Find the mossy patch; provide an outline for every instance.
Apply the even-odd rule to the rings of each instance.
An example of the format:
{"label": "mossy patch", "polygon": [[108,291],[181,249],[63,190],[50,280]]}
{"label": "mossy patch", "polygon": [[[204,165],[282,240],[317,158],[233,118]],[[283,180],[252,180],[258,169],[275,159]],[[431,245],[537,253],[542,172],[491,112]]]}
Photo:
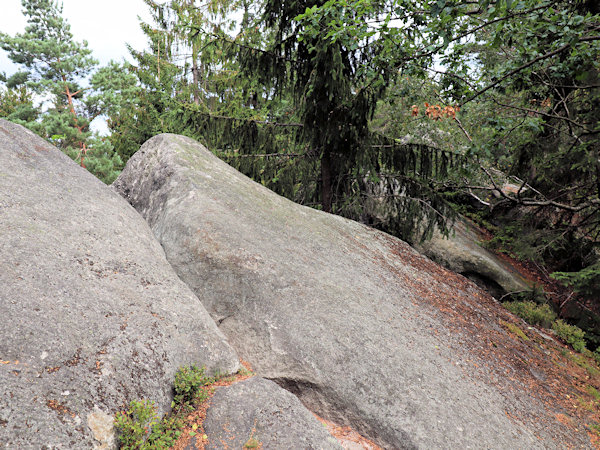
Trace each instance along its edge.
{"label": "mossy patch", "polygon": [[586,389],[589,394],[593,396],[596,401],[600,402],[600,392],[598,392],[598,390],[592,386],[587,386],[587,388]]}
{"label": "mossy patch", "polygon": [[523,331],[522,329],[515,324],[513,324],[502,320],[499,322],[513,334],[526,341],[529,341],[530,339]]}

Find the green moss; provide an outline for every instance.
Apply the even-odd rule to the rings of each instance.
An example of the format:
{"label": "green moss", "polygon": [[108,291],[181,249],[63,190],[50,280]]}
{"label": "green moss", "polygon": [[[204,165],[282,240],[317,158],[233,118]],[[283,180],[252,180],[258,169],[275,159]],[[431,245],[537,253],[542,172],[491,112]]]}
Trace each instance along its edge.
{"label": "green moss", "polygon": [[600,376],[600,370],[590,363],[590,360],[586,358],[579,354],[571,353],[567,355],[570,360],[580,367],[586,370],[590,376],[595,377]]}
{"label": "green moss", "polygon": [[501,321],[501,324],[507,328],[510,332],[524,340],[528,341],[530,340],[528,336],[523,332],[523,330],[516,325],[505,321]]}
{"label": "green moss", "polygon": [[593,396],[596,401],[600,402],[600,392],[598,392],[598,390],[592,386],[587,386],[587,389],[586,389],[589,394]]}
{"label": "green moss", "polygon": [[260,444],[260,442],[254,438],[250,438],[244,445],[244,448],[259,448]]}
{"label": "green moss", "polygon": [[596,410],[596,402],[593,400],[587,400],[580,396],[577,396],[578,401],[580,406],[581,407],[586,410],[592,412]]}
{"label": "green moss", "polygon": [[600,424],[591,424],[587,426],[589,427],[591,431],[600,436]]}

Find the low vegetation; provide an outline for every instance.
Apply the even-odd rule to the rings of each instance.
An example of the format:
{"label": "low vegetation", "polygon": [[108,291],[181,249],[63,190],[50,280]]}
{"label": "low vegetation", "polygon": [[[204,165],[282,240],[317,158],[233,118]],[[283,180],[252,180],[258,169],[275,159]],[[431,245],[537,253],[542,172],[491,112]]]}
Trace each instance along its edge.
{"label": "low vegetation", "polygon": [[516,301],[514,302],[506,302],[502,304],[510,311],[525,320],[529,324],[541,326],[545,328],[551,328],[557,317],[555,313],[550,306],[546,304],[540,305],[530,301]]}
{"label": "low vegetation", "polygon": [[154,402],[148,400],[132,401],[127,410],[116,414],[114,422],[121,448],[128,450],[146,450],[172,447],[182,434],[182,430],[185,424],[185,415],[209,398],[211,389],[205,389],[221,377],[206,377],[204,368],[199,368],[195,366],[184,366],[177,371],[174,384],[174,399],[171,405],[173,411],[160,419]]}
{"label": "low vegetation", "polygon": [[570,325],[558,318],[556,314],[548,304],[537,304],[531,301],[504,302],[503,304],[507,309],[530,324],[553,330],[559,338],[569,345],[576,351],[582,353],[591,353],[586,347],[585,332],[577,326]]}

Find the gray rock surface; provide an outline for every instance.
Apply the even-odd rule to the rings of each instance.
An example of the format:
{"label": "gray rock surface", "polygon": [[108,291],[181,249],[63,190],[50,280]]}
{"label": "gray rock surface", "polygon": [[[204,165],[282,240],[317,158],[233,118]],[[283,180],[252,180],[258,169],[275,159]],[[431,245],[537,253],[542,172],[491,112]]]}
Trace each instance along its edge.
{"label": "gray rock surface", "polygon": [[[337,441],[315,417],[302,404],[296,397],[273,382],[259,377],[253,377],[244,381],[225,387],[218,388],[211,400],[204,424],[204,431],[208,438],[205,449],[242,449],[252,438],[265,449],[343,449]],[[193,440],[188,447],[190,450],[196,447]]]}
{"label": "gray rock surface", "polygon": [[[308,408],[339,424],[350,424],[361,434],[386,448],[557,448],[569,442],[576,447],[590,445],[586,434],[566,431],[557,444],[548,433],[562,428],[551,413],[519,383],[508,389],[501,379],[506,370],[524,371],[492,353],[502,348],[486,336],[513,342],[491,311],[499,307],[473,284],[435,265],[400,240],[343,218],[302,207],[280,197],[232,169],[193,140],[181,136],[160,135],[151,139],[135,154],[113,186],[146,218],[178,274],[198,295],[237,351],[260,375],[295,393]],[[485,378],[488,361],[498,367],[498,376]],[[519,411],[532,419],[527,423],[508,417],[519,417]],[[481,354],[468,347],[477,344]],[[478,331],[462,331],[471,326]]]}
{"label": "gray rock surface", "polygon": [[45,448],[111,448],[115,441],[112,426],[113,415],[131,400],[153,399],[163,410],[169,405],[174,374],[179,366],[194,363],[227,372],[237,371],[239,360],[198,299],[175,274],[145,221],[118,195],[55,148],[22,127],[0,119],[0,447],[14,449]]}
{"label": "gray rock surface", "polygon": [[519,274],[515,269],[488,250],[480,245],[483,240],[482,234],[472,225],[464,219],[459,219],[455,225],[453,232],[448,237],[444,237],[439,230],[435,230],[432,239],[423,243],[417,243],[414,247],[420,252],[445,267],[470,279],[483,288],[496,298],[500,298],[507,293],[525,291],[532,288]]}

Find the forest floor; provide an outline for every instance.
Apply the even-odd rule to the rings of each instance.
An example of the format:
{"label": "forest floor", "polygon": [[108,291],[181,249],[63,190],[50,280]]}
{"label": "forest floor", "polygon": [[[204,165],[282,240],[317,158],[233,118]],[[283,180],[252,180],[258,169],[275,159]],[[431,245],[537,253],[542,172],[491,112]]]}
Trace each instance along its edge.
{"label": "forest floor", "polygon": [[[511,267],[524,279],[533,287],[537,287],[541,289],[553,305],[559,307],[566,299],[572,299],[571,290],[558,281],[550,277],[548,272],[544,268],[533,262],[519,259],[505,252],[496,250],[486,247],[486,248]],[[484,243],[492,239],[493,235],[490,231],[471,220],[467,221],[471,226],[475,227],[484,239]]]}

